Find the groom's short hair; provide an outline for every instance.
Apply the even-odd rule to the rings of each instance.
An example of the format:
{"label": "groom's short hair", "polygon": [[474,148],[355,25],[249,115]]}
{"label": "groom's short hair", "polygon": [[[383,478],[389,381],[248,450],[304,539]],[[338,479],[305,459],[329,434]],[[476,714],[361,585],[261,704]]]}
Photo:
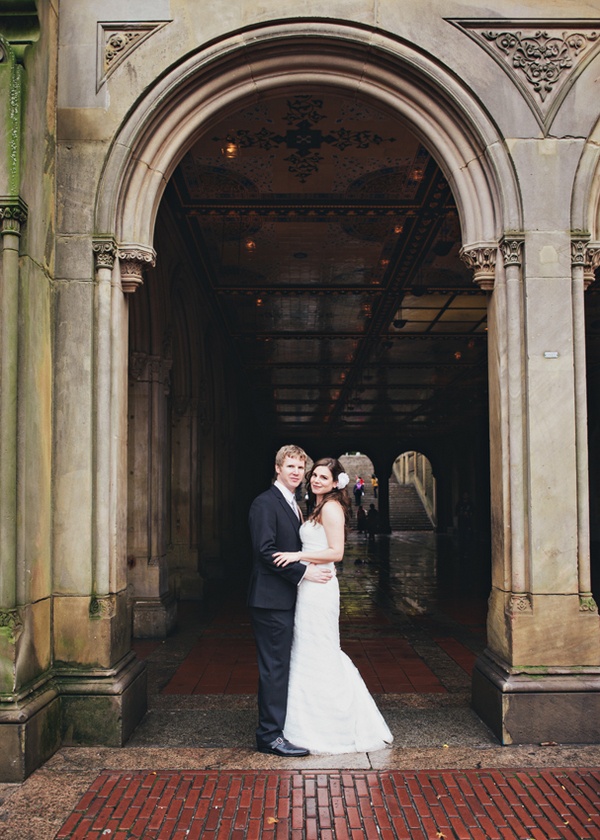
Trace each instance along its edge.
{"label": "groom's short hair", "polygon": [[307,454],[303,449],[295,445],[284,445],[276,452],[275,465],[281,467],[284,461],[287,457],[296,458],[306,461],[307,459]]}

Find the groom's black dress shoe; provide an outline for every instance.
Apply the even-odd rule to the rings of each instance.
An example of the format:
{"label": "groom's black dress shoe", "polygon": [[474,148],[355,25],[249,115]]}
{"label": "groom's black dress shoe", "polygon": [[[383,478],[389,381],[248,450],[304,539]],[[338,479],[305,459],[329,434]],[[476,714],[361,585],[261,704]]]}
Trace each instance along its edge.
{"label": "groom's black dress shoe", "polygon": [[272,754],[284,757],[301,757],[309,754],[309,750],[292,744],[288,741],[281,737],[279,737],[269,744],[258,744],[257,748],[260,753]]}

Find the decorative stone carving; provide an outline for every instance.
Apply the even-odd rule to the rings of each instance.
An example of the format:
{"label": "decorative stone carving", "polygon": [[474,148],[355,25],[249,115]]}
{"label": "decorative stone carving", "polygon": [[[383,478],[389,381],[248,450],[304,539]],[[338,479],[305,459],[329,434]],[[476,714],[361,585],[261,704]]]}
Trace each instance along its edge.
{"label": "decorative stone carving", "polygon": [[115,260],[117,252],[116,244],[113,239],[94,239],[92,247],[95,257],[96,269],[105,268],[112,270]]}
{"label": "decorative stone carving", "polygon": [[496,243],[480,243],[463,247],[460,251],[460,257],[468,268],[474,272],[474,281],[482,290],[489,291],[493,290],[495,281],[495,271],[497,251],[498,247]]}
{"label": "decorative stone carving", "polygon": [[580,595],[579,600],[579,608],[581,612],[597,613],[598,611],[597,605],[592,595],[590,594],[586,594],[584,595]]}
{"label": "decorative stone carving", "polygon": [[157,22],[134,22],[130,23],[116,22],[98,22],[98,67],[97,90],[105,83],[107,79],[122,62],[141,44],[153,34],[166,25],[167,21]]}
{"label": "decorative stone carving", "polygon": [[466,33],[485,49],[510,77],[529,103],[541,127],[547,131],[558,109],[578,76],[597,53],[600,46],[600,27],[574,20],[539,21],[529,20],[500,24],[497,19],[485,20],[456,20],[451,22]]}
{"label": "decorative stone carving", "polygon": [[522,263],[522,259],[523,239],[515,237],[505,236],[501,241],[500,246],[505,266],[514,265],[520,266]]}
{"label": "decorative stone carving", "polygon": [[154,249],[139,245],[123,245],[118,248],[117,255],[121,264],[121,285],[124,293],[133,293],[139,286],[143,284],[143,272],[146,267],[154,267],[156,260],[156,253]]}
{"label": "decorative stone carving", "polygon": [[116,614],[116,602],[114,594],[101,597],[93,596],[90,601],[89,614],[90,619],[97,620],[113,618]]}
{"label": "decorative stone carving", "polygon": [[0,234],[9,233],[20,235],[21,227],[26,221],[28,213],[27,205],[18,197],[4,197],[0,196]]}
{"label": "decorative stone carving", "polygon": [[533,609],[531,598],[529,594],[512,593],[507,604],[506,612],[511,615],[517,614],[532,613]]}
{"label": "decorative stone carving", "polygon": [[18,609],[12,609],[10,610],[0,610],[0,631],[7,630],[8,632],[10,642],[14,643],[22,631],[23,627],[20,615]]}
{"label": "decorative stone carving", "polygon": [[600,243],[588,243],[585,249],[584,268],[584,288],[587,288],[595,280],[595,272],[600,266]]}

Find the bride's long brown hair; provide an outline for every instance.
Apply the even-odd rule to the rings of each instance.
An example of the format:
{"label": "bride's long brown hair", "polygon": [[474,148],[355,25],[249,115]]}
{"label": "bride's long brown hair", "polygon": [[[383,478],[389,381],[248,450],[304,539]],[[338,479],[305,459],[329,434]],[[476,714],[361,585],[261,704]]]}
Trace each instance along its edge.
{"label": "bride's long brown hair", "polygon": [[[320,523],[322,510],[325,503],[331,499],[338,501],[343,508],[346,526],[350,522],[351,516],[351,503],[346,489],[341,489],[336,486],[333,490],[323,496],[320,502],[312,509],[309,519]],[[329,469],[335,482],[344,470],[338,459],[325,457],[318,460],[314,463],[307,474],[309,501],[312,507],[316,498],[310,486],[310,481],[315,468],[323,466]]]}

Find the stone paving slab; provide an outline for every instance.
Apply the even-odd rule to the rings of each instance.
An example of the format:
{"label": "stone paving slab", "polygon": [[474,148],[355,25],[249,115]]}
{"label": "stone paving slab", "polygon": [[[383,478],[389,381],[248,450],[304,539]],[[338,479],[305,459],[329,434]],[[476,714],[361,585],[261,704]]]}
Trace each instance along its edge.
{"label": "stone paving slab", "polygon": [[348,840],[359,837],[375,840],[441,840],[453,838],[480,840],[553,840],[594,840],[600,837],[600,771],[587,768],[540,770],[522,768],[513,770],[357,771],[176,771],[100,772],[56,835],[57,840],[99,840],[106,837],[116,840],[138,837],[148,840],[177,840],[253,838],[303,840]]}

